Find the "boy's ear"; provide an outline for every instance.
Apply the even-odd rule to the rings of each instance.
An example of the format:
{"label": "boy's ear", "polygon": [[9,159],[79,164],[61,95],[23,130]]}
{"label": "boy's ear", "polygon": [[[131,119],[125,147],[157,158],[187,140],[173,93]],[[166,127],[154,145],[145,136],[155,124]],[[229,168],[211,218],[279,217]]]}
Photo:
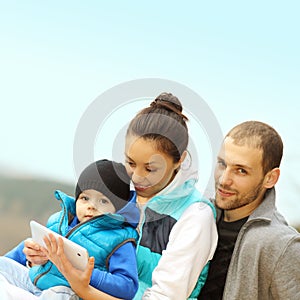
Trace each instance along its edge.
{"label": "boy's ear", "polygon": [[280,169],[278,168],[274,168],[265,175],[265,178],[264,187],[268,189],[273,187],[277,182],[279,178],[280,174]]}

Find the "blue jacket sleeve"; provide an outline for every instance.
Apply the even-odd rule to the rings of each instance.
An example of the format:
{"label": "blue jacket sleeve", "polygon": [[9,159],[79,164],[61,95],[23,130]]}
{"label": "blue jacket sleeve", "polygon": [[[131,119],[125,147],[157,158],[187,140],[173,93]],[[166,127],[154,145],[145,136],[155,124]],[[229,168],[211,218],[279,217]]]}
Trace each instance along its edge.
{"label": "blue jacket sleeve", "polygon": [[116,297],[128,300],[134,297],[137,291],[138,287],[138,275],[136,257],[135,246],[130,242],[128,242],[115,251],[111,257],[109,261],[109,270],[108,272],[95,269],[92,274],[90,284],[97,289]]}
{"label": "blue jacket sleeve", "polygon": [[23,241],[14,248],[5,254],[5,258],[6,257],[10,258],[16,261],[25,266],[26,264],[26,257],[24,253],[23,252],[24,245],[24,241]]}

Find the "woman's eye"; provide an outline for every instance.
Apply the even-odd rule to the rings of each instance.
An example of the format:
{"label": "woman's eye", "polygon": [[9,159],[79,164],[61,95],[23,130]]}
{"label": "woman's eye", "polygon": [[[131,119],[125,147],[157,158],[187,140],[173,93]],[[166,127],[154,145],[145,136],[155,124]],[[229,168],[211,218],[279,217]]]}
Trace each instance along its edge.
{"label": "woman's eye", "polygon": [[136,165],[132,162],[128,161],[126,162],[130,167],[134,167]]}
{"label": "woman's eye", "polygon": [[146,168],[146,171],[149,172],[153,173],[157,171],[157,169],[152,169]]}

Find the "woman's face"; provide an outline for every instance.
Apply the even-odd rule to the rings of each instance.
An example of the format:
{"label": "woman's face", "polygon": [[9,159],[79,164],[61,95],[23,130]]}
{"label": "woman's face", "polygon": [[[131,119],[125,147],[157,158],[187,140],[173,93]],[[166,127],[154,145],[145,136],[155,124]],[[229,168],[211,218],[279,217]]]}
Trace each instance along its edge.
{"label": "woman's face", "polygon": [[165,153],[158,151],[155,144],[155,141],[142,138],[131,137],[127,137],[126,140],[125,154],[126,158],[126,166],[127,172],[131,178],[140,201],[141,197],[146,201],[155,195],[171,182],[175,175],[175,171],[179,166],[181,162],[174,163],[172,157]]}

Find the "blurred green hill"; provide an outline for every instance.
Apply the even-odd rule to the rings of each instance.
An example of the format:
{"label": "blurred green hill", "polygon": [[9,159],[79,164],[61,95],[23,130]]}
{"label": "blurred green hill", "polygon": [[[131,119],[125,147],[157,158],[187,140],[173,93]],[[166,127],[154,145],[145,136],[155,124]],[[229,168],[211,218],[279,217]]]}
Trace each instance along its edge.
{"label": "blurred green hill", "polygon": [[57,189],[61,190],[70,195],[74,195],[74,186],[59,182],[41,179],[31,178],[27,177],[23,178],[16,178],[0,175],[0,255],[2,255],[16,245],[22,240],[30,236],[29,220],[34,219],[45,225],[49,215],[61,209],[59,203],[54,196],[54,191]]}
{"label": "blurred green hill", "polygon": [[[4,254],[15,246],[21,241],[30,236],[29,220],[34,219],[43,224],[45,224],[49,216],[60,209],[59,201],[56,200],[54,196],[54,191],[58,189],[61,190],[70,195],[74,195],[74,186],[60,182],[47,180],[41,180],[34,178],[16,178],[0,175],[0,255]],[[294,226],[300,233],[300,223],[299,226]]]}

